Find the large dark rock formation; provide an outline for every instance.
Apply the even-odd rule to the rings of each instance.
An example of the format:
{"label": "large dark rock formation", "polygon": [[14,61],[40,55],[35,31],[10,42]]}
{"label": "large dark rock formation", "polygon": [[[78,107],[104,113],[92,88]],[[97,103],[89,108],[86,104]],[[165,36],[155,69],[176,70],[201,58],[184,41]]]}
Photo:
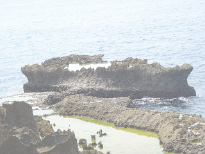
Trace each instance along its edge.
{"label": "large dark rock formation", "polygon": [[26,127],[32,130],[37,134],[39,134],[38,132],[38,128],[37,124],[34,119],[33,115],[33,111],[31,106],[28,104],[24,102],[18,102],[16,101],[11,104],[3,104],[3,106],[6,110],[5,121],[8,126],[13,127],[20,127],[18,128]]}
{"label": "large dark rock formation", "polygon": [[0,153],[3,154],[69,154],[79,154],[77,143],[75,136],[70,130],[62,132],[60,131],[50,134],[47,136],[42,140],[31,130],[25,127],[23,128],[13,128],[9,133],[9,134],[8,138],[4,139],[4,140],[0,146]]}
{"label": "large dark rock formation", "polygon": [[147,60],[143,60],[135,58],[130,57],[122,61],[115,61],[111,62],[111,66],[107,68],[99,67],[95,70],[90,68],[88,69],[83,68],[79,71],[71,71],[64,69],[65,65],[75,62],[87,64],[85,63],[96,63],[103,62],[101,57],[104,55],[89,56],[85,55],[70,55],[72,56],[51,59],[46,61],[40,65],[36,64],[32,65],[27,65],[21,68],[22,73],[28,78],[28,83],[24,84],[24,92],[36,92],[55,91],[60,92],[65,95],[76,94],[82,94],[100,97],[125,97],[130,96],[130,98],[141,98],[145,96],[152,97],[163,97],[170,98],[194,96],[196,95],[195,89],[187,84],[187,79],[193,68],[190,64],[184,64],[181,66],[176,66],[172,68],[166,68],[157,63],[147,64]]}
{"label": "large dark rock formation", "polygon": [[[63,132],[59,130],[56,132],[54,132],[51,124],[47,121],[38,116],[35,117],[36,121],[34,120],[32,108],[30,105],[24,102],[14,102],[10,104],[3,104],[3,107],[0,107],[0,121],[1,119],[0,128],[0,154],[69,154],[79,154],[78,148],[77,141],[74,134],[69,130]],[[40,132],[45,138],[41,140],[39,135],[37,122],[39,124]]]}
{"label": "large dark rock formation", "polygon": [[[121,102],[126,102],[130,104],[129,98],[115,98],[117,99],[109,98],[98,98],[89,96],[77,95],[68,96],[62,101],[55,105],[55,110],[61,115],[70,116],[74,115],[77,116],[81,116],[93,118],[98,120],[107,122],[112,123],[119,127],[132,128],[155,132],[158,134],[160,142],[163,146],[165,152],[184,153],[188,154],[197,153],[204,153],[205,149],[205,119],[199,115],[187,114],[182,114],[174,112],[163,112],[146,110],[135,108],[130,108],[121,105]],[[195,145],[191,142],[199,142],[203,145]]]}

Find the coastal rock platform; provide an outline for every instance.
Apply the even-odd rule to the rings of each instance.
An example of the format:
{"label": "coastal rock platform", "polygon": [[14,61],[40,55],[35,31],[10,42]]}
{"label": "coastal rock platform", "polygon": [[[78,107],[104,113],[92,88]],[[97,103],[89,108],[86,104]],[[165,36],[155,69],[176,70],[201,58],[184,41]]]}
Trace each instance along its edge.
{"label": "coastal rock platform", "polygon": [[[79,116],[92,118],[97,120],[106,122],[111,123],[118,127],[131,128],[154,132],[158,134],[159,140],[163,147],[165,152],[184,153],[188,154],[195,153],[200,154],[204,153],[205,149],[205,119],[200,116],[202,115],[186,114],[182,114],[175,112],[164,112],[145,110],[136,108],[131,105],[132,101],[128,98],[98,98],[90,96],[78,95],[72,95],[67,97],[63,100],[54,106],[55,111],[61,115],[66,116]],[[200,143],[200,145],[193,144],[196,142]]]}

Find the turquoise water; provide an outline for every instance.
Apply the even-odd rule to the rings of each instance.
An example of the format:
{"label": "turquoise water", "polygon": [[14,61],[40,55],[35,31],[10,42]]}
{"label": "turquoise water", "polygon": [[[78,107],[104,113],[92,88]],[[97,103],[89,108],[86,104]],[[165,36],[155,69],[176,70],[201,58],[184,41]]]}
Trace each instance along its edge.
{"label": "turquoise water", "polygon": [[66,56],[72,54],[105,54],[104,59],[108,61],[117,59],[120,60],[130,56],[148,60],[149,63],[156,61],[160,63],[164,66],[171,66],[180,65],[186,63],[193,65],[194,69],[188,79],[188,83],[196,89],[197,97],[184,98],[170,103],[168,100],[152,101],[145,101],[137,102],[137,106],[144,108],[148,108],[166,111],[176,111],[180,112],[202,114],[205,118],[205,93],[204,95],[205,87],[205,51],[205,0],[199,0],[195,1],[191,0],[143,0],[86,0],[88,1],[77,0],[73,1],[69,0],[28,0],[1,0],[0,4],[0,97],[3,97],[23,92],[23,85],[27,80],[20,71],[20,68],[27,64],[40,63],[49,58],[60,56]]}

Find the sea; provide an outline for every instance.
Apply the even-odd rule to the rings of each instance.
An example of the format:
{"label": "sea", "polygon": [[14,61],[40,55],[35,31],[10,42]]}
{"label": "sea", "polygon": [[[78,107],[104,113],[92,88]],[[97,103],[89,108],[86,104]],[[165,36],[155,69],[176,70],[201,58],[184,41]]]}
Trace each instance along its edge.
{"label": "sea", "polygon": [[50,58],[56,57],[67,56],[71,54],[80,54],[87,55],[104,54],[103,60],[109,61],[114,60],[122,60],[128,57],[147,59],[149,63],[158,62],[163,66],[168,67],[172,67],[186,63],[191,64],[194,68],[188,78],[188,84],[195,88],[197,96],[184,98],[184,97],[169,100],[154,98],[144,98],[140,100],[133,100],[137,107],[154,110],[180,112],[180,113],[201,114],[205,119],[205,20],[205,0],[103,0],[12,0],[0,0],[0,98],[23,93],[23,84],[27,82],[27,78],[21,73],[21,67],[38,63],[38,64]]}

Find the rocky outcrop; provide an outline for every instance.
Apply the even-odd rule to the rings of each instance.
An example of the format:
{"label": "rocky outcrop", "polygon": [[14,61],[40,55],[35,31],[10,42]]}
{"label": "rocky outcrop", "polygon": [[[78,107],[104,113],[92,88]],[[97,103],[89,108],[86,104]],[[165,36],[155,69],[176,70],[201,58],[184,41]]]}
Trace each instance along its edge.
{"label": "rocky outcrop", "polygon": [[9,135],[9,133],[12,128],[13,127],[9,127],[8,125],[0,125],[0,146],[4,139],[6,139]]}
{"label": "rocky outcrop", "polygon": [[77,141],[74,134],[69,130],[67,131],[62,132],[60,131],[50,134],[47,136],[42,140],[40,140],[38,136],[31,130],[25,127],[23,128],[15,128],[10,131],[9,134],[8,138],[5,139],[0,146],[0,153],[5,154],[67,154],[65,153],[74,154],[79,154],[77,145]]}
{"label": "rocky outcrop", "polygon": [[49,121],[45,120],[40,116],[34,116],[35,120],[36,121],[38,125],[39,131],[41,137],[44,137],[52,133],[54,133],[53,127],[52,126]]}
{"label": "rocky outcrop", "polygon": [[[62,58],[58,58],[51,60],[45,62],[40,65],[36,64],[32,65],[27,65],[21,68],[22,73],[28,78],[28,83],[24,84],[24,92],[35,92],[54,91],[63,93],[63,95],[77,94],[81,94],[99,97],[104,97],[108,98],[117,97],[125,97],[130,96],[130,98],[141,98],[145,96],[151,97],[170,98],[194,96],[196,95],[195,89],[187,84],[187,79],[193,68],[190,64],[184,64],[181,66],[176,66],[172,68],[166,68],[157,63],[147,64],[147,60],[143,60],[135,58],[129,57],[122,61],[115,61],[111,62],[111,66],[107,68],[99,67],[95,70],[90,68],[87,69],[83,68],[79,71],[69,71],[63,67],[69,63],[74,62],[82,63],[82,59],[78,61],[76,57],[74,59],[70,58],[65,62]],[[85,63],[90,62],[102,62],[101,55],[99,59],[95,61],[93,60],[85,60]],[[87,56],[87,59],[91,58],[93,56]],[[75,56],[80,57],[80,54]]]}
{"label": "rocky outcrop", "polygon": [[16,136],[9,136],[8,138],[4,140],[4,141],[0,146],[0,153],[3,154],[39,154],[36,149],[35,146],[36,145],[30,144],[27,146],[22,143]]}
{"label": "rocky outcrop", "polygon": [[3,106],[6,110],[5,121],[8,126],[13,127],[20,127],[18,128],[26,127],[32,130],[37,134],[39,134],[38,132],[38,128],[37,124],[34,119],[33,115],[33,111],[31,106],[28,104],[24,102],[18,102],[16,101],[11,104],[3,104]]}
{"label": "rocky outcrop", "polygon": [[[186,114],[182,114],[174,112],[164,112],[145,110],[136,108],[132,108],[122,107],[119,102],[120,98],[104,100],[104,99],[92,97],[90,96],[77,95],[73,96],[69,96],[62,101],[55,105],[55,110],[61,115],[69,116],[71,115],[88,117],[93,118],[97,120],[103,121],[115,124],[115,126],[123,127],[128,128],[126,127],[132,128],[155,132],[158,134],[160,142],[163,145],[164,151],[169,152],[181,153],[186,152],[187,154],[196,153],[203,153],[205,150],[205,120],[200,115]],[[199,142],[203,145],[195,145],[191,142]],[[129,99],[121,98],[122,99],[129,101]]]}
{"label": "rocky outcrop", "polygon": [[88,150],[90,151],[84,150],[86,151],[80,151],[80,154],[104,154],[100,151],[94,150]]}
{"label": "rocky outcrop", "polygon": [[37,149],[38,152],[44,154],[64,154],[68,153],[73,154],[79,154],[78,149],[77,143],[77,139],[75,137],[74,133],[73,133],[68,129],[67,131],[63,131],[63,132],[59,130],[57,132],[50,134],[47,136],[40,142],[36,145]]}
{"label": "rocky outcrop", "polygon": [[29,146],[30,143],[35,144],[41,141],[38,135],[30,129],[29,129],[26,127],[21,128],[15,127],[14,127],[10,130],[9,135],[9,136],[13,136],[17,137],[19,141],[22,141],[20,142],[27,146]]}
{"label": "rocky outcrop", "polygon": [[62,99],[62,95],[60,93],[54,92],[56,93],[53,93],[49,95],[47,95],[49,96],[45,99],[44,104],[49,105],[53,105],[61,101]]}
{"label": "rocky outcrop", "polygon": [[5,107],[4,109],[1,105],[0,107],[0,125],[5,124],[5,118],[6,112]]}
{"label": "rocky outcrop", "polygon": [[86,55],[81,55],[71,54],[70,56],[60,57],[49,59],[43,62],[42,65],[45,67],[57,66],[58,67],[64,66],[74,63],[84,64],[91,63],[100,63],[105,62],[102,59],[102,57],[105,55],[101,54],[92,56]]}

